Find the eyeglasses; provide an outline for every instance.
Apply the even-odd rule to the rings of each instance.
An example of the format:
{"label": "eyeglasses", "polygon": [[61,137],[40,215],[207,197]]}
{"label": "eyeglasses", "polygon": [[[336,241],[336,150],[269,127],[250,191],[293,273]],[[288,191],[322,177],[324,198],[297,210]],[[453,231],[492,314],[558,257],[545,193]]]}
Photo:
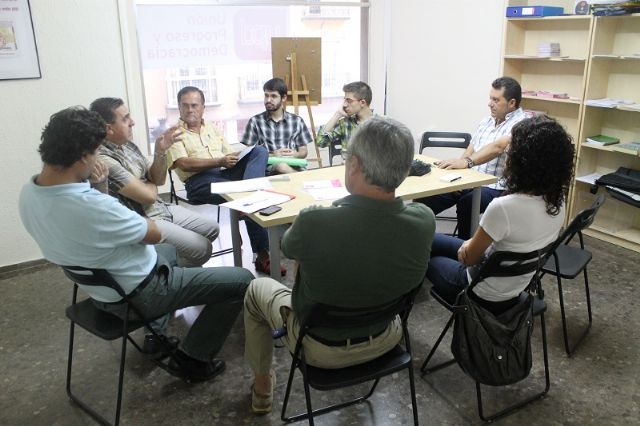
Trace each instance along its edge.
{"label": "eyeglasses", "polygon": [[345,102],[350,105],[351,103],[355,102],[359,102],[360,100],[361,99],[344,98],[344,102]]}

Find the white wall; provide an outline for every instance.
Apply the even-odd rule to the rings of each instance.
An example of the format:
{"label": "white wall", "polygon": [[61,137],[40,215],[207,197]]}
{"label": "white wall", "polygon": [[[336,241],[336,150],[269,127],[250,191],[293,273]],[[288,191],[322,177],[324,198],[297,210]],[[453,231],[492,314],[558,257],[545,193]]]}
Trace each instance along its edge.
{"label": "white wall", "polygon": [[[486,106],[490,81],[498,76],[504,6],[502,1],[485,1],[463,0],[453,3],[446,0],[373,0],[370,15],[369,42],[369,81],[374,92],[373,108],[382,113],[385,76],[387,80],[387,114],[407,124],[417,138],[426,129],[473,131],[478,121],[489,112]],[[26,180],[41,169],[37,150],[42,127],[52,113],[70,105],[86,105],[99,96],[115,96],[127,99],[127,93],[141,93],[134,73],[136,59],[122,49],[118,4],[130,6],[127,0],[31,0],[31,6],[43,78],[38,80],[0,81],[0,109],[2,120],[0,128],[0,150],[3,154],[2,202],[0,206],[0,267],[41,258],[41,252],[22,227],[17,210],[18,193]],[[127,103],[138,118],[138,130],[143,131],[141,99],[134,95]],[[132,22],[127,22],[124,37],[132,36]],[[129,80],[125,81],[124,61],[129,64]]]}
{"label": "white wall", "polygon": [[24,229],[18,215],[17,202],[20,189],[31,176],[39,172],[41,165],[37,151],[41,130],[51,114],[70,105],[87,105],[94,99],[101,96],[125,97],[126,92],[117,5],[116,0],[30,0],[42,75],[41,79],[32,80],[0,81],[0,109],[1,113],[0,140],[0,151],[2,155],[2,202],[0,206],[0,267],[41,258],[41,252]]}
{"label": "white wall", "polygon": [[[387,115],[397,119],[409,126],[417,140],[425,130],[473,132],[479,121],[488,114],[488,97],[491,81],[499,76],[504,10],[504,1],[460,0],[456,2],[445,0],[373,0],[372,5],[370,39],[376,40],[370,44],[371,60],[377,67],[370,67],[370,76],[375,92],[382,91],[384,78],[380,73],[385,61],[384,44],[384,33],[388,36],[387,91]],[[381,104],[375,105],[376,97],[374,92],[374,106],[381,111]],[[388,18],[385,31],[381,21]]]}

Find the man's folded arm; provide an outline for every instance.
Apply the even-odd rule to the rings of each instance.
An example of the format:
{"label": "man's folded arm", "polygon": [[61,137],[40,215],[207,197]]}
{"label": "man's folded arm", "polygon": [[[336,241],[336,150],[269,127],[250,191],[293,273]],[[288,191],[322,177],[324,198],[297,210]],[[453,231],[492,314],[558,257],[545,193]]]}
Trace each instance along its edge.
{"label": "man's folded arm", "polygon": [[183,157],[178,159],[173,163],[174,167],[182,170],[186,172],[200,172],[209,169],[213,168],[222,167],[224,163],[224,157],[214,158],[211,159]]}

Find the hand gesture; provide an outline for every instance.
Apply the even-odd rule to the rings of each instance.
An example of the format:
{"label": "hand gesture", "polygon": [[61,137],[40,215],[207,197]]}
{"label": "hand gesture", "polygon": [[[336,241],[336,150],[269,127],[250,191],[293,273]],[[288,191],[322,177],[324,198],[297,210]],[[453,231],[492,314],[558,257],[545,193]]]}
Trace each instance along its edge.
{"label": "hand gesture", "polygon": [[94,167],[89,177],[89,182],[94,185],[102,183],[106,181],[108,177],[108,167],[98,160],[96,160]]}
{"label": "hand gesture", "polygon": [[182,141],[183,135],[184,130],[177,125],[175,125],[165,131],[161,136],[156,139],[155,146],[155,153],[159,155],[164,155],[166,152],[174,143]]}

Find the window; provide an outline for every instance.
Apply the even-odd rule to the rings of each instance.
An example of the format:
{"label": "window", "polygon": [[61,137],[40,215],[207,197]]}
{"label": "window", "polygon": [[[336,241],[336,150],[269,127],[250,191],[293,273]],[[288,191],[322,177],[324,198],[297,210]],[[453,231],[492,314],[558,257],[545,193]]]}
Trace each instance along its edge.
{"label": "window", "polygon": [[217,84],[215,76],[215,68],[211,66],[202,66],[191,68],[173,68],[167,69],[166,81],[167,85],[167,104],[168,108],[178,108],[177,98],[177,94],[183,87],[190,86],[194,86],[200,88],[205,95],[206,105],[214,105],[218,102],[217,88]]}
{"label": "window", "polygon": [[[175,125],[179,117],[176,95],[181,88],[189,85],[199,87],[206,95],[205,119],[220,124],[229,143],[237,142],[248,118],[264,110],[262,85],[272,77],[271,60],[271,37],[321,37],[322,53],[321,104],[313,107],[314,121],[319,124],[325,123],[341,105],[342,86],[367,74],[366,69],[361,69],[361,56],[366,55],[367,41],[361,39],[367,24],[366,17],[362,10],[368,7],[368,3],[357,1],[311,1],[305,6],[300,6],[298,1],[256,1],[252,7],[251,2],[213,1],[173,2],[165,0],[135,0],[135,13],[145,94],[145,109],[151,134],[157,127]],[[309,123],[305,108],[301,108],[301,115]]]}

